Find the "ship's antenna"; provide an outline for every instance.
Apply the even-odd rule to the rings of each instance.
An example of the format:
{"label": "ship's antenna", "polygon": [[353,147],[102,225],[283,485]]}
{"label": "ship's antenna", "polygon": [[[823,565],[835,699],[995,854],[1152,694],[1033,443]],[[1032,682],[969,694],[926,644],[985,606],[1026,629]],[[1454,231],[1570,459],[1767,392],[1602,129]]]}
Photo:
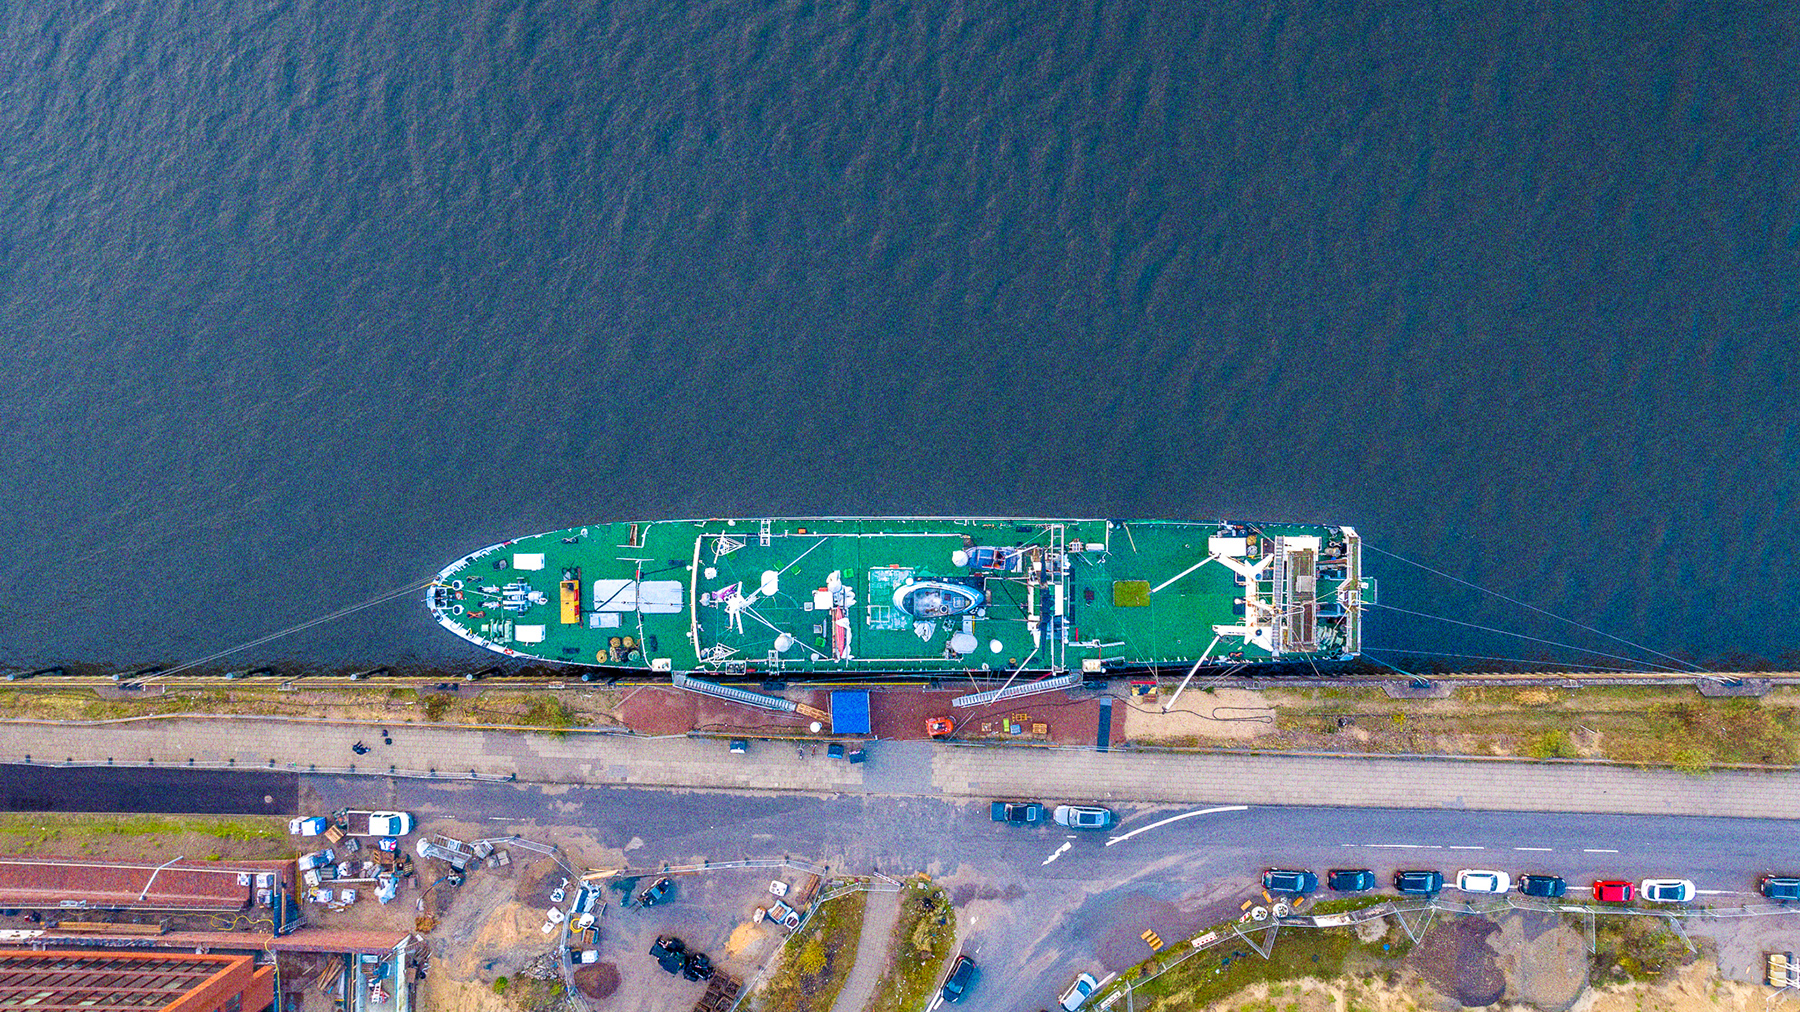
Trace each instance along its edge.
{"label": "ship's antenna", "polygon": [[1566,623],[1586,631],[1686,666],[1696,671],[1706,670],[1690,662],[1664,652],[1603,631],[1481,586],[1377,547],[1364,540],[1362,547],[1508,602]]}

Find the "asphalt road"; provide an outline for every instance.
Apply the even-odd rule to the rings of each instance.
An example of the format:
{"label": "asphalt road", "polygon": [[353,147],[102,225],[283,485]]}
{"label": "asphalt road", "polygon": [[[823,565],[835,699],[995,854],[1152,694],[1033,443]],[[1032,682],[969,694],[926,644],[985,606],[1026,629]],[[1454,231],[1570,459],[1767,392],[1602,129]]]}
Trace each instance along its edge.
{"label": "asphalt road", "polygon": [[[1704,901],[1734,903],[1753,897],[1757,874],[1770,870],[1800,873],[1795,820],[1269,807],[1206,812],[1208,806],[1117,808],[1122,823],[1109,832],[1076,834],[1056,826],[1021,828],[991,823],[985,802],[605,788],[567,788],[406,781],[381,785],[379,803],[434,816],[494,824],[496,833],[529,833],[534,825],[580,825],[615,847],[638,841],[630,856],[643,865],[786,855],[828,862],[849,871],[928,872],[953,890],[968,950],[981,962],[1010,972],[987,974],[978,986],[979,1008],[1031,1012],[1052,1004],[1057,990],[1082,969],[1104,975],[1149,954],[1139,935],[1146,927],[1173,939],[1235,916],[1246,899],[1262,900],[1258,876],[1264,867],[1371,867],[1384,882],[1399,868],[1436,868],[1448,877],[1467,867],[1560,874],[1570,880],[1572,894],[1594,878],[1686,877],[1695,880]],[[373,804],[370,782],[310,776],[306,783],[326,805]]]}
{"label": "asphalt road", "polygon": [[11,812],[61,812],[292,815],[297,805],[299,776],[290,772],[245,772],[142,768],[49,767],[0,764],[0,810]]}

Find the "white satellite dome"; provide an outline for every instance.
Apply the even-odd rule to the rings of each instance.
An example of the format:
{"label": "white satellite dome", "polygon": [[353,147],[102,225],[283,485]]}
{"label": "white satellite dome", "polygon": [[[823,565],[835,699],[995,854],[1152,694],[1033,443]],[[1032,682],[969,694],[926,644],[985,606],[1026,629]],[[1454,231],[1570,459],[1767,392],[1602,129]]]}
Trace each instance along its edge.
{"label": "white satellite dome", "polygon": [[784,653],[793,647],[796,642],[794,637],[790,634],[783,632],[777,636],[774,642],[774,649],[779,653]]}
{"label": "white satellite dome", "polygon": [[950,637],[949,645],[951,650],[959,654],[969,654],[975,652],[978,646],[978,640],[973,634],[959,631]]}
{"label": "white satellite dome", "polygon": [[997,654],[1001,653],[1004,648],[1004,644],[1000,639],[996,638],[989,641],[989,648],[992,653]]}
{"label": "white satellite dome", "polygon": [[966,567],[969,562],[969,554],[963,550],[959,549],[952,552],[951,558],[954,566],[959,567]]}

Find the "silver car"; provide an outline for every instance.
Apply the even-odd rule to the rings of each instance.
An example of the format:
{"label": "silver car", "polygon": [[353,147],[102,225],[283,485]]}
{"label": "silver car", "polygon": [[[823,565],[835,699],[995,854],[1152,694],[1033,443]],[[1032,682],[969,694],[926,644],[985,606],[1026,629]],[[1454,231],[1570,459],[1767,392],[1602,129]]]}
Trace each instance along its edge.
{"label": "silver car", "polygon": [[1092,806],[1079,806],[1061,805],[1054,810],[1053,819],[1055,823],[1072,829],[1089,830],[1104,830],[1113,824],[1114,820],[1113,814],[1109,809]]}
{"label": "silver car", "polygon": [[1089,973],[1082,973],[1060,997],[1060,1006],[1067,1012],[1077,1012],[1098,987],[1098,980]]}

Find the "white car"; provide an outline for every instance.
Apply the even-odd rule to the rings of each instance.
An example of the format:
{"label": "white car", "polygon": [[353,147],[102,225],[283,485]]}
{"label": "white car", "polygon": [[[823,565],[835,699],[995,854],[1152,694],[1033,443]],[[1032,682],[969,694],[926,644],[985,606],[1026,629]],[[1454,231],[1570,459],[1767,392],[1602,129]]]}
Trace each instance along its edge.
{"label": "white car", "polygon": [[413,817],[408,813],[392,811],[377,811],[370,814],[370,835],[382,837],[402,837],[410,834],[414,828]]}
{"label": "white car", "polygon": [[1683,903],[1691,901],[1695,897],[1696,887],[1692,880],[1676,879],[1646,879],[1641,882],[1640,889],[1641,898],[1649,902],[1670,903]]}
{"label": "white car", "polygon": [[1066,1012],[1077,1012],[1098,987],[1098,980],[1089,973],[1081,973],[1059,999],[1061,1007]]}
{"label": "white car", "polygon": [[1486,894],[1503,894],[1510,891],[1512,884],[1510,876],[1503,871],[1475,869],[1466,869],[1458,872],[1456,880],[1456,888],[1464,892]]}

